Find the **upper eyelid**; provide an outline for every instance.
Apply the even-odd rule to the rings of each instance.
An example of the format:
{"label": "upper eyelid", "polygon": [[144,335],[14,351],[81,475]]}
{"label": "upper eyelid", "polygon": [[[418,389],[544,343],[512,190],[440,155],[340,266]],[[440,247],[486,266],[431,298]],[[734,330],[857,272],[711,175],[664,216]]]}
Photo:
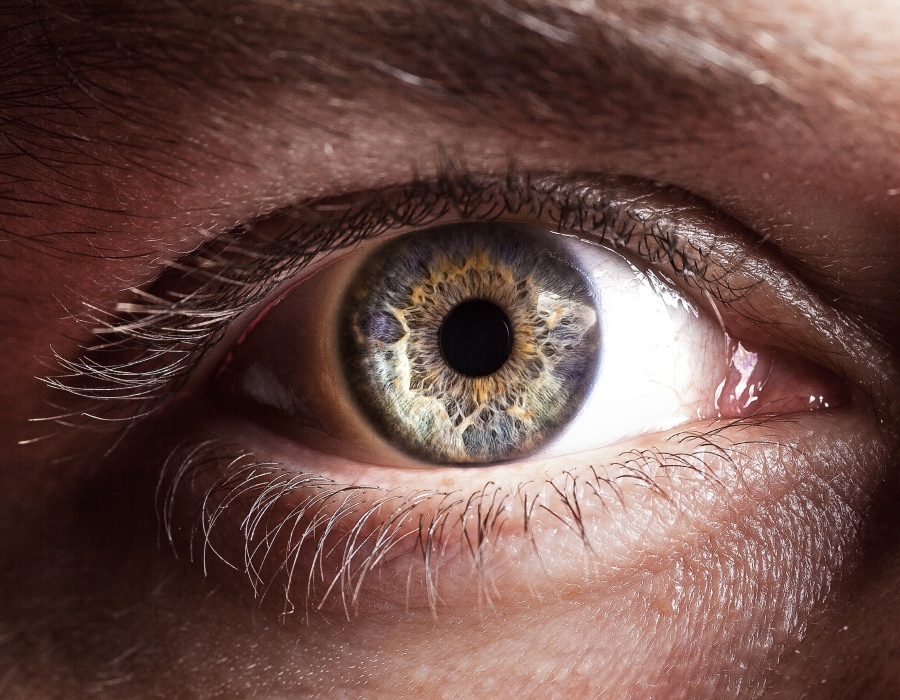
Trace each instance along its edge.
{"label": "upper eyelid", "polygon": [[[301,203],[237,228],[174,264],[145,289],[130,289],[131,299],[108,311],[90,304],[81,321],[91,325],[97,341],[74,360],[58,357],[62,372],[44,379],[51,386],[92,404],[66,413],[65,417],[128,419],[150,412],[180,387],[231,322],[272,294],[282,284],[298,276],[314,259],[389,232],[398,232],[450,220],[512,218],[557,228],[566,233],[585,236],[587,241],[625,248],[652,265],[662,267],[670,277],[680,277],[706,307],[713,303],[716,315],[728,314],[738,325],[749,316],[754,327],[767,315],[746,302],[757,281],[754,271],[777,276],[802,299],[801,316],[809,316],[821,303],[797,280],[777,269],[745,231],[684,193],[627,178],[596,176],[539,176],[508,174],[504,177],[462,173],[385,189]],[[846,365],[873,354],[877,348],[847,318],[831,313],[834,328],[811,328],[804,340],[824,350],[825,364],[847,373]],[[734,275],[729,268],[749,267],[750,275]],[[850,367],[849,378],[857,381],[865,374]],[[897,378],[881,377],[881,384],[894,386]],[[789,331],[783,340],[793,342]]]}

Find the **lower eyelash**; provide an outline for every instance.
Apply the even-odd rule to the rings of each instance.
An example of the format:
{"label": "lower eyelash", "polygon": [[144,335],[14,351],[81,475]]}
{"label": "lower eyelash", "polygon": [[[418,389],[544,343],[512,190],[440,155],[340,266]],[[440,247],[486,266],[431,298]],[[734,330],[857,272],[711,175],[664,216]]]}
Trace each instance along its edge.
{"label": "lower eyelash", "polygon": [[[421,594],[434,617],[439,614],[441,570],[445,562],[468,558],[480,605],[490,606],[495,593],[486,569],[501,536],[525,536],[531,556],[542,558],[533,527],[542,512],[580,539],[588,559],[597,555],[584,519],[591,509],[627,508],[622,489],[627,484],[642,486],[668,501],[669,496],[658,475],[688,471],[717,485],[719,478],[709,464],[711,458],[736,469],[732,451],[749,445],[722,440],[722,425],[708,433],[682,432],[670,438],[679,446],[691,446],[689,451],[631,450],[610,465],[618,471],[614,477],[603,476],[593,467],[560,473],[542,483],[503,487],[489,481],[473,492],[416,491],[408,494],[379,487],[342,484],[326,477],[291,470],[275,463],[257,461],[253,454],[218,439],[181,444],[172,451],[162,468],[156,494],[157,512],[163,535],[176,553],[186,550],[191,561],[199,560],[206,574],[214,559],[241,573],[261,605],[276,592],[284,596],[278,605],[283,616],[340,610],[348,619],[357,614],[368,584],[385,568],[406,560],[406,606]],[[727,426],[760,425],[760,420],[742,419]]]}

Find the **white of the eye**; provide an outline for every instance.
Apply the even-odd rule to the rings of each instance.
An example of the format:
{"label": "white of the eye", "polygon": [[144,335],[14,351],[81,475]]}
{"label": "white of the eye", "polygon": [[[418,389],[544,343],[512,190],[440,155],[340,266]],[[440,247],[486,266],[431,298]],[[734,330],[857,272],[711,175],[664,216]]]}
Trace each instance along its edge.
{"label": "white of the eye", "polygon": [[573,241],[569,243],[571,254],[589,274],[597,295],[601,340],[597,376],[582,409],[565,430],[543,453],[547,455],[571,454],[611,444],[632,436],[666,430],[714,413],[715,393],[727,370],[727,346],[723,330],[709,314],[702,313],[685,297],[650,271],[641,270],[613,251]]}

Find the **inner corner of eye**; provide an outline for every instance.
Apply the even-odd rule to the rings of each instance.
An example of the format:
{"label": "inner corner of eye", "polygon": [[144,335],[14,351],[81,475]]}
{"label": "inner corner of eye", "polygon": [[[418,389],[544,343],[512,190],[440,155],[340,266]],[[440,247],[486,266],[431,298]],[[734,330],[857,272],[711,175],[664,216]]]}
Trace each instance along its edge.
{"label": "inner corner of eye", "polygon": [[716,416],[725,418],[750,416],[760,414],[789,414],[844,407],[850,400],[850,389],[846,382],[828,370],[806,358],[750,342],[727,338],[727,372],[716,392]]}
{"label": "inner corner of eye", "polygon": [[700,419],[740,417],[762,412],[785,413],[833,406],[844,400],[836,382],[817,366],[727,337],[720,326],[668,283],[615,252],[531,226],[484,222],[447,224],[394,237],[380,245],[355,252],[301,282],[255,322],[216,379],[220,395],[235,409],[305,446],[337,456],[384,464],[485,465],[525,458],[582,452]]}

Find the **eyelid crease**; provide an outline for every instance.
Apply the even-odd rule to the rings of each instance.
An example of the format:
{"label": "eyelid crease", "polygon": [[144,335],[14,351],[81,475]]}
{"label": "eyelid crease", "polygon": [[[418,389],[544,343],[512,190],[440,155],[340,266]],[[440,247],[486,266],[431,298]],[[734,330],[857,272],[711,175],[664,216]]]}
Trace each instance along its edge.
{"label": "eyelid crease", "polygon": [[[890,410],[898,382],[890,362],[870,362],[888,355],[852,319],[827,307],[807,286],[784,268],[748,231],[694,196],[672,187],[619,176],[549,175],[509,172],[502,177],[449,170],[439,177],[383,189],[307,201],[257,218],[206,244],[170,267],[145,289],[129,289],[130,298],[109,310],[89,303],[77,321],[91,330],[97,341],[75,359],[55,356],[61,372],[42,378],[51,387],[67,394],[74,405],[41,421],[55,421],[67,427],[105,421],[120,425],[151,413],[176,394],[231,323],[318,259],[380,236],[451,221],[501,219],[551,227],[590,243],[625,250],[680,283],[704,309],[712,298],[719,304],[713,309],[736,338],[744,332],[805,355],[857,383],[869,384],[875,405]],[[872,379],[873,365],[883,367],[882,376]]]}

